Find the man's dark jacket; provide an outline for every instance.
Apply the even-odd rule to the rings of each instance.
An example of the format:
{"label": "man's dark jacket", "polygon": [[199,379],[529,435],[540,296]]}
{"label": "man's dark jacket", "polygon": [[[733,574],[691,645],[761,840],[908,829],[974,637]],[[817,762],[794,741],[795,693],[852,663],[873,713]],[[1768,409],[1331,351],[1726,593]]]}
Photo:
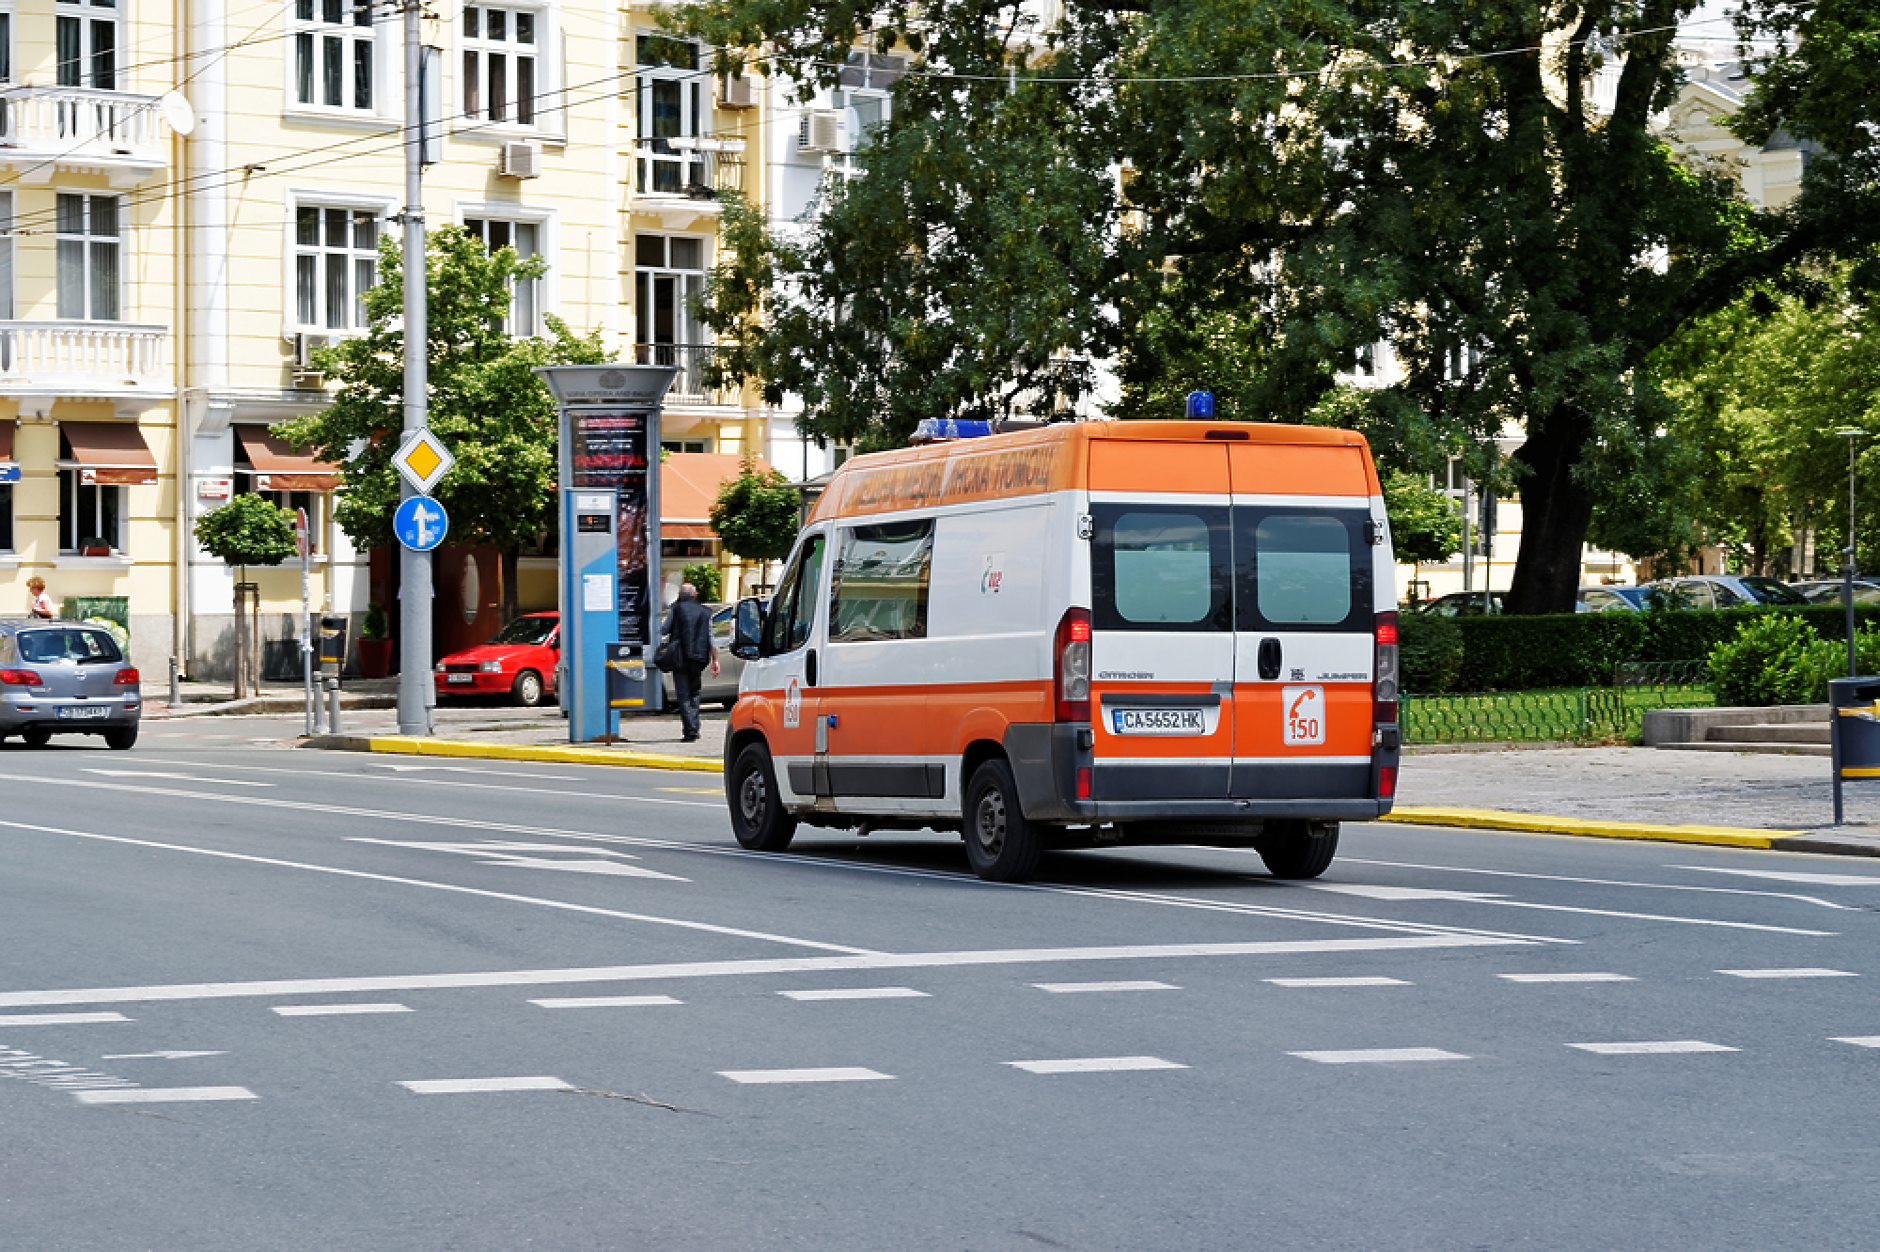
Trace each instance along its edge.
{"label": "man's dark jacket", "polygon": [[667,625],[667,631],[688,664],[699,667],[708,663],[712,654],[711,611],[697,599],[682,599],[674,603]]}

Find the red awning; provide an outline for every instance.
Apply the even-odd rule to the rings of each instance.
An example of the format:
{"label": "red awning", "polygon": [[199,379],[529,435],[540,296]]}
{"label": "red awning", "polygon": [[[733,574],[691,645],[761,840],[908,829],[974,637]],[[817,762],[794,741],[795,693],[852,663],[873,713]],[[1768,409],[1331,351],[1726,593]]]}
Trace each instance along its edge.
{"label": "red awning", "polygon": [[[661,465],[660,489],[661,539],[717,539],[709,521],[709,512],[724,482],[737,477],[741,468],[741,457],[735,454],[674,453],[665,456]],[[759,457],[756,468],[761,473],[767,473],[770,467]]]}
{"label": "red awning", "polygon": [[158,482],[158,464],[143,437],[141,429],[134,423],[104,422],[60,422],[60,431],[80,469],[80,482],[87,485],[149,485]]}
{"label": "red awning", "polygon": [[266,428],[257,426],[238,426],[236,430],[256,477],[256,489],[261,490],[286,491],[332,491],[340,485],[339,467],[299,452]]}
{"label": "red awning", "polygon": [[707,540],[717,538],[709,522],[675,522],[662,520],[660,530],[662,540],[671,539],[696,539]]}

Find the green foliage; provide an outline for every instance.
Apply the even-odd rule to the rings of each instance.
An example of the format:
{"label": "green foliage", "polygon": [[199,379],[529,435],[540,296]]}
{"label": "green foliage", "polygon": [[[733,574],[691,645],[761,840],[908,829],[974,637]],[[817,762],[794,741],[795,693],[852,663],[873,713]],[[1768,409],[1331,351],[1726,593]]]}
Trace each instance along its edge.
{"label": "green foliage", "polygon": [[209,554],[229,564],[244,567],[251,565],[274,566],[296,554],[294,514],[255,494],[242,494],[235,496],[222,506],[198,518],[194,525],[195,538]]}
{"label": "green foliage", "polygon": [[1460,550],[1462,542],[1462,522],[1460,510],[1455,500],[1428,485],[1424,477],[1399,470],[1384,475],[1383,490],[1395,559],[1401,563],[1443,562]]}
{"label": "green foliage", "polygon": [[369,604],[361,624],[360,638],[366,640],[381,640],[389,637],[389,628],[386,613],[381,603],[374,601]]}
{"label": "green foliage", "polygon": [[1437,695],[1454,689],[1462,671],[1465,655],[1464,637],[1454,618],[1431,614],[1406,614],[1399,617],[1399,646],[1403,690],[1421,695]]}
{"label": "green foliage", "polygon": [[1464,640],[1465,658],[1457,688],[1466,691],[1480,691],[1609,685],[1620,663],[1641,658],[1647,635],[1640,613],[1611,612],[1525,616],[1502,615],[1452,618]]}
{"label": "green foliage", "polygon": [[1710,671],[1719,704],[1727,706],[1761,706],[1826,702],[1829,679],[1845,672],[1845,645],[1819,638],[1813,628],[1801,619],[1777,614],[1767,614],[1742,624],[1734,638],[1713,648],[1709,654]]}
{"label": "green foliage", "polygon": [[683,567],[682,581],[692,584],[697,589],[699,600],[706,602],[719,602],[722,588],[721,572],[716,565],[702,562],[689,564]]}
{"label": "green foliage", "polygon": [[[510,554],[533,542],[551,523],[557,468],[557,410],[534,368],[555,363],[598,363],[606,359],[598,331],[578,338],[557,317],[544,318],[550,332],[543,338],[512,338],[503,328],[515,282],[541,278],[546,264],[542,257],[519,258],[511,248],[492,252],[459,227],[445,227],[428,235],[428,426],[457,460],[432,493],[450,513],[452,542],[489,543]],[[284,437],[343,467],[334,516],[356,545],[367,549],[392,544],[391,518],[400,498],[399,478],[389,459],[399,446],[403,399],[402,262],[398,244],[389,238],[381,242],[378,284],[363,295],[370,326],[366,333],[322,350],[316,361],[342,385],[326,410],[277,427]]]}
{"label": "green foliage", "polygon": [[799,528],[800,497],[784,476],[775,469],[759,474],[753,458],[747,456],[742,462],[739,475],[723,484],[708,516],[726,551],[749,561],[777,561],[789,555]]}

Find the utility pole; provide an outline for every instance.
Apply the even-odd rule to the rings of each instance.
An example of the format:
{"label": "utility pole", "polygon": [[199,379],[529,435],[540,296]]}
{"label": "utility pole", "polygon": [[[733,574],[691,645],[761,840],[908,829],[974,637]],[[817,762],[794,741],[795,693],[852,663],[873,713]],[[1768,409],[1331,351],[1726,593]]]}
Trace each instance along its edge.
{"label": "utility pole", "polygon": [[[424,139],[421,0],[404,0],[404,20],[406,201],[402,216],[403,235],[404,371],[403,438],[408,441],[426,428],[427,419],[427,286],[426,245],[422,198]],[[433,597],[433,566],[431,553],[399,545],[401,590],[398,708],[399,732],[404,735],[431,736],[435,692],[431,672]],[[401,474],[401,501],[419,493]]]}

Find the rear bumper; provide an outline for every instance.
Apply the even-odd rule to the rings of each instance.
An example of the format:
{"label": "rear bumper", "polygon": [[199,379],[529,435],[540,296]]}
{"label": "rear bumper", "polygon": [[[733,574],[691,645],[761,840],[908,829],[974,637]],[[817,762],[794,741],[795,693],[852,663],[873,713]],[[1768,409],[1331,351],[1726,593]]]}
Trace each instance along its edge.
{"label": "rear bumper", "polygon": [[[136,726],[141,718],[141,698],[83,699],[34,696],[9,690],[0,699],[0,733],[15,733],[28,726],[38,726],[58,732],[82,733]],[[90,717],[60,716],[60,709],[105,710]]]}
{"label": "rear bumper", "polygon": [[473,695],[506,694],[510,691],[514,681],[514,675],[478,672],[468,675],[470,682],[451,682],[447,680],[453,675],[433,675],[437,694],[441,697],[456,695],[462,696]]}

